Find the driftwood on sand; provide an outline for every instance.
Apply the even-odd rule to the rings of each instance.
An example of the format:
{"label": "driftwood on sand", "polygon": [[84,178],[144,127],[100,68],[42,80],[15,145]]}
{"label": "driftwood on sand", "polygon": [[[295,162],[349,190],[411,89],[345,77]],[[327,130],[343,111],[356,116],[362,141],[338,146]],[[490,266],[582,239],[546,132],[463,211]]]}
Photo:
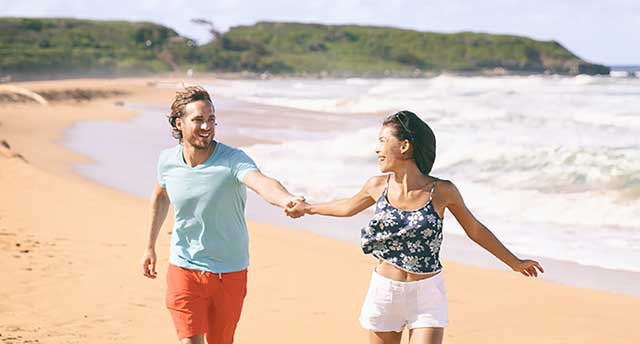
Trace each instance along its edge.
{"label": "driftwood on sand", "polygon": [[83,89],[79,88],[67,89],[45,90],[35,91],[13,85],[0,85],[0,102],[21,103],[36,102],[46,106],[50,102],[68,100],[83,101],[87,101],[98,98],[105,98],[115,96],[120,96],[128,93],[120,90]]}

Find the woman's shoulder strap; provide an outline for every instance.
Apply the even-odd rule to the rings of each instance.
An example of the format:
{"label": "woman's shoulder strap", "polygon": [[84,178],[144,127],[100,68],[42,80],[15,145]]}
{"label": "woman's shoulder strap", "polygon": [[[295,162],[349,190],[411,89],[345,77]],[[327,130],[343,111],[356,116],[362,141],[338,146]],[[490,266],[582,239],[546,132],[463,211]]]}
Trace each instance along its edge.
{"label": "woman's shoulder strap", "polygon": [[438,183],[439,179],[435,177],[433,177],[434,179],[430,190],[430,194],[429,201],[431,201],[433,197],[433,195],[435,191],[436,184]]}

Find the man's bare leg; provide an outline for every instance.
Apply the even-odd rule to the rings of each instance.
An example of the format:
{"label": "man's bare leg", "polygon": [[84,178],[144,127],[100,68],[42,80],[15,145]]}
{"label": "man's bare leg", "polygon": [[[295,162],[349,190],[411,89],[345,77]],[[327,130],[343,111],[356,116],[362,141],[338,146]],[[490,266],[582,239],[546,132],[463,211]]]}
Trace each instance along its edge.
{"label": "man's bare leg", "polygon": [[184,338],[180,340],[180,344],[205,344],[204,337],[204,335],[203,334],[199,334],[191,337]]}

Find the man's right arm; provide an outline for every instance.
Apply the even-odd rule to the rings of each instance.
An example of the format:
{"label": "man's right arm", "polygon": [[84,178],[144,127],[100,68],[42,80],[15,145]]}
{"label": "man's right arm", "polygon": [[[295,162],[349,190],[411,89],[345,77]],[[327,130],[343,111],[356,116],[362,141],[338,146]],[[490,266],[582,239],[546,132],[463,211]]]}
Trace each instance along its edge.
{"label": "man's right arm", "polygon": [[150,222],[146,248],[141,262],[144,276],[154,279],[157,275],[156,268],[157,257],[156,259],[155,245],[161,228],[167,215],[170,204],[170,201],[166,189],[157,183],[152,194],[150,201]]}

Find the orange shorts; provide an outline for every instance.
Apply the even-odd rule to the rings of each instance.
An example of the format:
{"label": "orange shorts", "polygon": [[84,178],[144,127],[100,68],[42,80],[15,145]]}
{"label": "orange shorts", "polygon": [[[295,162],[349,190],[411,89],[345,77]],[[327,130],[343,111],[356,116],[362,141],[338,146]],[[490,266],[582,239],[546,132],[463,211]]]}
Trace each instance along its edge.
{"label": "orange shorts", "polygon": [[169,264],[167,275],[167,282],[166,305],[171,314],[179,339],[190,337],[204,333],[208,344],[232,344],[236,326],[239,320],[247,288],[247,270],[220,274],[188,269]]}

